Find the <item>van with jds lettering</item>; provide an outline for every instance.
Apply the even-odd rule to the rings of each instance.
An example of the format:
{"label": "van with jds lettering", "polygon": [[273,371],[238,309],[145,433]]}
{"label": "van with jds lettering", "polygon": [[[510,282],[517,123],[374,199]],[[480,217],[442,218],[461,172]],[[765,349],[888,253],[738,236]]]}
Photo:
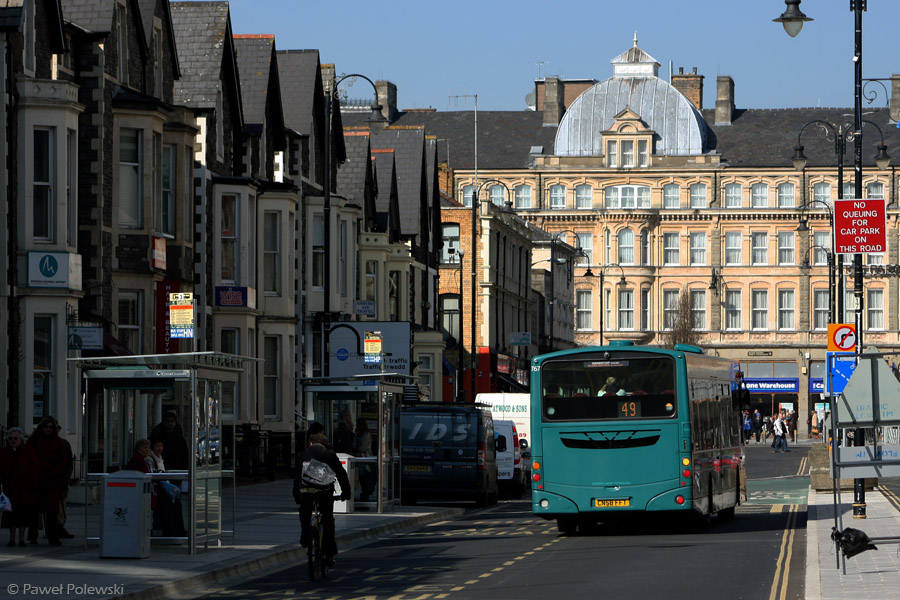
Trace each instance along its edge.
{"label": "van with jds lettering", "polygon": [[414,504],[420,500],[442,501],[447,500],[470,500],[481,506],[496,503],[499,493],[498,487],[497,450],[506,451],[506,446],[495,440],[494,424],[490,411],[474,405],[417,404],[401,406],[401,429],[400,448],[401,460],[400,495],[402,504]]}

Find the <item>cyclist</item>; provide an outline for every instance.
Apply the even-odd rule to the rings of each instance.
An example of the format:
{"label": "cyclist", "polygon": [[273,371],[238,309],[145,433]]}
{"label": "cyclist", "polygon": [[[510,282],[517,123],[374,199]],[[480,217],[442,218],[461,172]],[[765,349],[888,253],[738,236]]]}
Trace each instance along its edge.
{"label": "cyclist", "polygon": [[[334,557],[338,552],[335,539],[335,526],[333,514],[334,496],[334,479],[340,484],[342,501],[351,498],[351,485],[347,474],[335,452],[327,447],[328,441],[324,434],[317,433],[310,436],[308,448],[298,456],[297,467],[293,487],[294,499],[299,505],[299,515],[301,523],[301,545],[306,548],[310,542],[310,521],[313,505],[313,500],[317,499],[322,519],[323,535],[323,552],[330,567],[334,564]],[[334,476],[326,487],[319,485],[314,487],[305,482],[303,478],[304,462],[317,461],[329,466]]]}

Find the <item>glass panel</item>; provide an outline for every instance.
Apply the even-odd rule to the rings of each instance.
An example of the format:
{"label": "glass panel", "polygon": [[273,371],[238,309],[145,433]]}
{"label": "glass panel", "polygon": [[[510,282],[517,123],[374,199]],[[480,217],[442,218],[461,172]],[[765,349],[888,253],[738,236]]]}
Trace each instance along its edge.
{"label": "glass panel", "polygon": [[541,410],[543,419],[550,421],[572,421],[606,419],[638,419],[673,418],[676,414],[676,405],[673,394],[675,387],[675,363],[670,357],[634,358],[613,361],[591,360],[563,361],[547,361],[541,369],[542,395]]}

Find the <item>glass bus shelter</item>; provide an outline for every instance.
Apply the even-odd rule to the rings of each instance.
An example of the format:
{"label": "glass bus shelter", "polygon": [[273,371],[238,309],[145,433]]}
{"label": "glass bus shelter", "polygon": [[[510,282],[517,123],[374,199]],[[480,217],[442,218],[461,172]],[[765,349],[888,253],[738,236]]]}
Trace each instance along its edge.
{"label": "glass bus shelter", "polygon": [[[223,534],[234,536],[234,465],[232,456],[224,456],[224,448],[234,448],[234,440],[223,440],[222,404],[233,397],[240,384],[245,362],[255,359],[214,352],[193,352],[174,354],[120,356],[74,359],[83,376],[83,395],[84,423],[81,453],[88,459],[88,468],[83,476],[86,493],[89,486],[99,484],[104,476],[124,468],[134,453],[135,442],[149,437],[152,429],[168,411],[174,411],[188,448],[186,464],[166,465],[167,475],[155,475],[153,479],[165,479],[181,487],[180,499],[185,513],[186,537],[170,538],[150,537],[156,539],[187,541],[192,555],[200,544],[205,548],[219,545]],[[223,503],[231,506],[231,530],[223,530]],[[231,479],[230,503],[223,497],[223,481]],[[85,498],[85,517],[87,529],[88,502]]]}
{"label": "glass bus shelter", "polygon": [[[395,504],[399,504],[399,449],[400,429],[399,408],[404,390],[405,376],[376,376],[356,379],[315,379],[305,380],[305,410],[302,416],[306,421],[303,431],[307,430],[309,422],[315,420],[322,424],[330,441],[334,442],[334,432],[340,423],[342,410],[348,410],[353,420],[355,433],[361,419],[365,419],[371,438],[371,455],[355,457],[356,480],[351,482],[353,486],[354,509],[372,510],[381,513],[390,510]],[[305,448],[305,444],[298,444],[298,452]]]}

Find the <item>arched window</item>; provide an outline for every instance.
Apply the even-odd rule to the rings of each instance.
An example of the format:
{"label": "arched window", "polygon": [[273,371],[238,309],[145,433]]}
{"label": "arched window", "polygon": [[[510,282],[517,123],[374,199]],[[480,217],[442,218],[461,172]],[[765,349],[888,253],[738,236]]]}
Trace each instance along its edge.
{"label": "arched window", "polygon": [[742,186],[737,183],[730,183],[725,185],[725,208],[742,208]]}
{"label": "arched window", "polygon": [[465,185],[462,189],[462,201],[463,206],[470,207],[472,206],[472,199],[476,189],[474,185]]}
{"label": "arched window", "polygon": [[593,206],[593,187],[588,184],[583,184],[576,186],[576,209],[591,209]]}
{"label": "arched window", "polygon": [[793,183],[783,183],[778,186],[778,204],[779,208],[792,208],[796,206],[795,201],[795,187]]}
{"label": "arched window", "polygon": [[530,209],[532,206],[532,189],[530,185],[522,184],[515,187],[515,205],[517,209]]}
{"label": "arched window", "polygon": [[663,188],[663,207],[669,209],[680,209],[681,193],[681,189],[679,185],[675,184],[666,184]]}
{"label": "arched window", "polygon": [[632,230],[628,229],[622,229],[618,235],[618,263],[621,265],[634,265],[634,234]]}
{"label": "arched window", "polygon": [[650,208],[650,188],[646,186],[623,185],[621,186],[612,186],[605,188],[605,204],[606,208],[611,209],[622,208],[620,209]]}
{"label": "arched window", "polygon": [[768,185],[764,183],[756,183],[751,186],[751,208],[768,208],[768,191],[769,193]]}
{"label": "arched window", "polygon": [[494,205],[502,207],[504,206],[507,199],[506,192],[506,188],[501,185],[494,185],[489,188],[490,200]]}
{"label": "arched window", "polygon": [[566,209],[566,188],[564,185],[557,184],[550,186],[550,209]]}
{"label": "arched window", "polygon": [[641,231],[641,257],[640,264],[646,266],[650,265],[649,235],[649,231],[645,229]]}

